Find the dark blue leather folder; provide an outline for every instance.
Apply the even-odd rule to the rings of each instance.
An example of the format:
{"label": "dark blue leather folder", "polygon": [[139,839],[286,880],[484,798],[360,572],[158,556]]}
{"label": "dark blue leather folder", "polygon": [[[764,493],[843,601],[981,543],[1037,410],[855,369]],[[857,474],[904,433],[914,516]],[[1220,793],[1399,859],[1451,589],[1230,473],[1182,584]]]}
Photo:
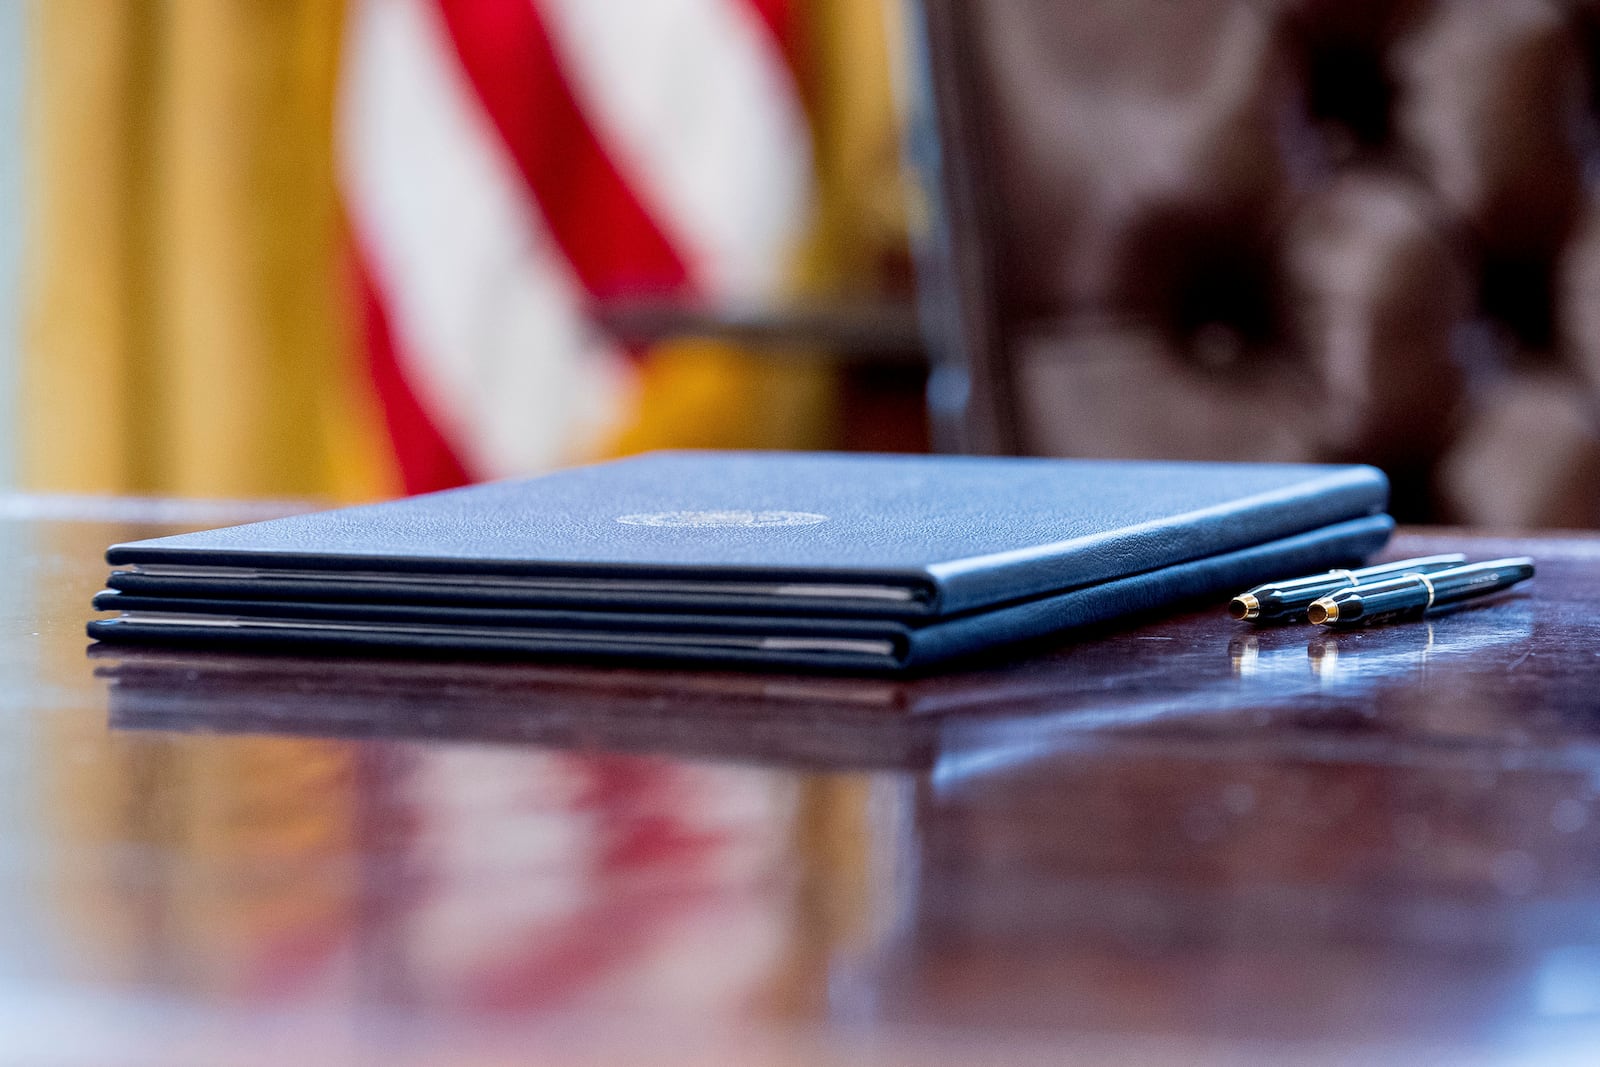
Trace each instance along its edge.
{"label": "dark blue leather folder", "polygon": [[114,571],[96,606],[119,614],[90,624],[90,634],[102,640],[336,649],[407,648],[549,657],[887,671],[914,669],[1000,646],[1361,558],[1382,546],[1391,529],[1384,475],[1370,467],[822,454],[664,452],[523,480],[114,546],[107,552]]}

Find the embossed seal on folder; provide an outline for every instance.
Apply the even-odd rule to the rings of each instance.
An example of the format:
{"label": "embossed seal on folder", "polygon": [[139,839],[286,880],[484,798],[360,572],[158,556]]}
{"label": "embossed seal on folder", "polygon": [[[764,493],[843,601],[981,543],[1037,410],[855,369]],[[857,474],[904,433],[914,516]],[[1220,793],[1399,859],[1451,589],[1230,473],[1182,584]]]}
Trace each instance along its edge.
{"label": "embossed seal on folder", "polygon": [[631,525],[673,527],[781,527],[815,525],[828,521],[828,516],[814,513],[776,510],[751,511],[747,510],[687,510],[652,513],[618,515],[616,522]]}

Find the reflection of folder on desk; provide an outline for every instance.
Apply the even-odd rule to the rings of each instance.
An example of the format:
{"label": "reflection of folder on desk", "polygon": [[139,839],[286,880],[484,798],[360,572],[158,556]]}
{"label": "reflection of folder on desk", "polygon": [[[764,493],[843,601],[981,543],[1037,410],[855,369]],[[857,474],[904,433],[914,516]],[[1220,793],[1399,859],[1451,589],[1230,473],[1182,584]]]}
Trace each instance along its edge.
{"label": "reflection of folder on desk", "polygon": [[[837,678],[740,672],[606,669],[590,666],[489,662],[425,662],[384,657],[251,656],[179,649],[127,649],[101,645],[92,649],[97,675],[107,683],[111,726],[117,729],[354,739],[399,739],[640,753],[841,770],[876,768],[920,769],[933,764],[938,736],[938,715],[921,714],[913,688],[951,679]],[[970,696],[981,707],[992,690],[1002,698],[1013,688],[991,681]]]}
{"label": "reflection of folder on desk", "polygon": [[385,503],[113,546],[107,557],[116,569],[95,606],[120,614],[90,624],[90,635],[106,640],[315,648],[332,651],[372,648],[879,671],[908,669],[1363,557],[1383,544],[1390,530],[1383,475],[1368,467],[758,453],[662,453],[521,481],[501,482]]}

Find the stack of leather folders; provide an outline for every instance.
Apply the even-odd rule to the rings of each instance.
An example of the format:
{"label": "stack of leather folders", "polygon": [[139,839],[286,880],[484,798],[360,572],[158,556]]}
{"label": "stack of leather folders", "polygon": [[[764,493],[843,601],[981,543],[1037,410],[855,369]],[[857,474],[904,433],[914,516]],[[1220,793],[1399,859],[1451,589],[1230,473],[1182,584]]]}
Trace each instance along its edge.
{"label": "stack of leather folders", "polygon": [[116,545],[106,555],[114,570],[94,607],[117,614],[89,623],[90,636],[106,641],[338,651],[403,650],[648,663],[673,662],[842,671],[911,671],[1095,623],[1236,590],[1273,577],[1359,561],[1388,540],[1387,480],[1373,467],[798,453],[668,452],[387,502]]}

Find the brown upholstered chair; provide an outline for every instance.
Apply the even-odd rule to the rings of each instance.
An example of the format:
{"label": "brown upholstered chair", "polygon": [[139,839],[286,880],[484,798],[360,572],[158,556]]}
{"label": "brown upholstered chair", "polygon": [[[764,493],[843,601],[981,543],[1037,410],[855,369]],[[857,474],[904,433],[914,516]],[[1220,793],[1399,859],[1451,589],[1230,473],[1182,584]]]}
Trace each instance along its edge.
{"label": "brown upholstered chair", "polygon": [[1592,190],[1600,161],[1593,108],[1600,2],[1537,0],[922,0],[920,29],[923,120],[913,125],[930,200],[922,295],[938,367],[930,393],[946,446],[983,451],[1102,456],[1368,461],[1391,472],[1400,517],[1504,525],[1600,526],[1600,208]]}

